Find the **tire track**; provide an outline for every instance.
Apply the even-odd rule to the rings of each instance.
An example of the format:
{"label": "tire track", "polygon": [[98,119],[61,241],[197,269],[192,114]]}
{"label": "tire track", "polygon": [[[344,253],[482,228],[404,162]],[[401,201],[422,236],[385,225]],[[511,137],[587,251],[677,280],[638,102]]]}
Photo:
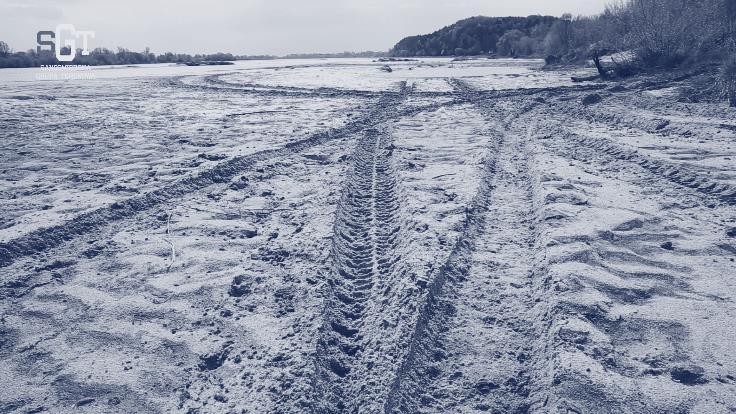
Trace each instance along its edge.
{"label": "tire track", "polygon": [[[298,97],[313,95],[325,97],[343,97],[348,96],[352,97],[365,98],[379,97],[390,92],[381,91],[340,88],[322,86],[314,88],[277,85],[271,85],[248,82],[241,83],[224,80],[221,78],[228,75],[237,74],[237,72],[231,73],[209,75],[202,78],[206,85],[194,85],[181,82],[182,78],[175,78],[175,83],[184,87],[193,86],[198,86],[204,88],[233,91],[244,91],[254,93],[264,92],[271,94]],[[412,90],[412,95],[424,97],[447,97],[451,95],[451,92],[428,91],[420,91]]]}
{"label": "tire track", "polygon": [[[215,91],[247,94],[252,95],[289,97],[350,98],[376,98],[397,92],[347,89],[325,87],[313,88],[293,87],[274,85],[267,85],[251,83],[236,83],[223,80],[219,77],[229,74],[217,74],[204,77],[204,84],[192,84],[184,83],[183,80],[192,76],[171,77],[160,81],[160,85],[171,87],[209,92]],[[472,90],[475,96],[489,99],[505,97],[523,97],[543,94],[552,95],[562,95],[573,92],[598,91],[607,88],[607,84],[591,84],[587,85],[564,86],[494,90]],[[438,98],[452,96],[454,92],[418,91],[412,91],[413,95],[430,98]]]}
{"label": "tire track", "polygon": [[[555,94],[564,93],[571,89],[570,87],[544,88],[524,90],[498,91],[493,91],[477,90],[464,81],[457,79],[449,79],[448,82],[453,88],[458,101],[467,102],[475,106],[490,119],[499,116],[500,111],[493,108],[495,104],[504,98],[515,98],[532,96],[542,93],[550,93]],[[508,111],[504,117],[497,119],[503,129],[508,129],[518,117],[534,108],[544,102],[543,100],[533,100],[512,111]]]}
{"label": "tire track", "polygon": [[[44,252],[78,236],[89,233],[112,222],[132,217],[139,213],[215,184],[226,182],[238,174],[251,168],[258,162],[277,157],[300,152],[329,141],[351,136],[406,112],[397,110],[406,97],[406,86],[404,82],[399,92],[385,94],[361,117],[341,127],[317,133],[307,138],[287,144],[280,148],[266,150],[243,156],[234,157],[206,170],[153,191],[84,213],[62,224],[37,230],[13,240],[0,244],[0,267],[6,267],[21,258]],[[417,108],[412,111],[417,111],[422,108]]]}
{"label": "tire track", "polygon": [[[729,205],[736,205],[736,185],[713,179],[705,175],[709,171],[686,166],[640,153],[637,149],[625,144],[618,144],[609,139],[596,136],[582,136],[572,131],[571,128],[562,126],[560,129],[566,138],[576,146],[582,146],[617,161],[638,165],[650,173],[673,183],[692,189],[705,195],[713,197]],[[580,112],[580,106],[571,104],[571,100],[565,99],[570,102],[555,102],[553,107],[552,101],[547,102],[547,109],[552,111],[552,116],[562,115],[561,122],[564,124],[566,118],[572,116],[571,113],[591,122],[601,122],[607,125],[613,125],[611,116],[594,116],[587,111]],[[647,130],[634,122],[627,121],[626,126]],[[672,80],[678,82],[693,76],[693,72]],[[656,82],[657,87],[669,84],[666,82]],[[646,131],[650,133],[658,132],[655,126],[654,131]],[[540,116],[548,115],[540,112]]]}
{"label": "tire track", "polygon": [[[430,284],[409,343],[409,350],[397,374],[384,408],[385,413],[398,413],[415,412],[432,405],[433,391],[432,387],[438,377],[452,375],[439,367],[441,361],[449,357],[444,350],[455,345],[459,351],[463,345],[449,343],[452,339],[447,334],[459,306],[470,298],[460,295],[460,291],[475,269],[473,265],[474,256],[479,246],[488,246],[487,234],[489,221],[494,220],[499,225],[518,225],[502,204],[517,205],[519,201],[531,199],[528,193],[530,186],[525,184],[508,187],[511,182],[505,182],[514,174],[522,174],[524,184],[529,180],[524,173],[525,165],[522,159],[526,151],[518,137],[510,144],[506,142],[506,128],[519,113],[508,115],[493,129],[482,176],[477,193],[467,208],[463,232],[444,265]],[[510,378],[502,386],[484,376],[481,368],[470,389],[456,390],[471,396],[479,395],[494,404],[480,404],[479,407],[502,409],[502,412],[524,412],[526,391],[526,373],[520,373],[518,378]],[[461,81],[453,80],[451,84],[457,93],[464,99],[475,104],[488,119],[498,118],[497,100],[489,100],[487,93],[479,93]],[[517,336],[509,333],[514,327],[513,318],[523,318],[520,313],[526,310],[527,292],[522,290],[518,297],[517,309],[510,314],[492,315],[508,324],[499,323],[495,333],[504,334],[509,338],[507,344],[513,343],[519,348],[526,346]],[[454,406],[434,407],[440,412],[456,412],[466,402],[458,393],[453,397],[460,402]],[[527,244],[519,247],[516,256],[532,257]],[[519,351],[514,364],[518,365],[526,359],[525,351]],[[523,281],[530,269],[519,269],[517,277]],[[501,208],[492,202],[498,195],[499,190],[502,194]],[[532,237],[528,228],[524,234]],[[528,110],[526,105],[518,113]],[[507,217],[507,221],[499,221],[501,217]],[[478,340],[483,341],[489,340],[481,336]],[[483,279],[481,274],[472,276]],[[486,256],[494,254],[489,250]],[[518,240],[525,240],[523,235]]]}
{"label": "tire track", "polygon": [[655,175],[685,187],[693,189],[703,194],[715,197],[730,205],[736,205],[736,186],[726,183],[719,182],[692,171],[686,167],[640,154],[635,149],[627,148],[621,145],[615,144],[608,139],[596,137],[582,137],[574,133],[570,133],[566,136],[577,145],[584,146],[616,160],[638,165]]}
{"label": "tire track", "polygon": [[205,82],[219,89],[234,90],[251,90],[255,92],[263,91],[276,93],[276,91],[285,95],[292,96],[316,95],[326,97],[336,97],[347,96],[367,98],[381,96],[384,92],[324,87],[311,88],[275,85],[268,85],[252,83],[241,83],[231,82],[221,79],[221,77],[229,74],[217,74],[204,77]]}
{"label": "tire track", "polygon": [[455,94],[461,93],[467,96],[472,96],[472,101],[478,102],[489,99],[500,98],[523,97],[529,97],[539,95],[559,96],[571,93],[591,91],[598,91],[606,88],[608,86],[604,84],[547,87],[516,89],[486,90],[479,90],[474,88],[464,81],[459,79],[448,79],[448,81],[455,90]]}
{"label": "tire track", "polygon": [[217,77],[221,75],[211,75],[204,78],[204,84],[192,84],[184,83],[183,79],[188,78],[188,76],[169,78],[160,82],[161,85],[170,87],[208,92],[227,92],[245,94],[249,95],[306,98],[312,97],[317,98],[377,98],[388,95],[400,95],[400,92],[390,91],[366,91],[323,87],[314,89],[255,84],[251,83],[245,83],[241,84],[224,81]]}
{"label": "tire track", "polygon": [[[688,296],[698,296],[698,312],[708,313],[706,306],[720,307],[719,299],[700,294],[691,282],[698,274],[708,274],[709,269],[697,270],[697,266],[714,267],[718,265],[702,261],[701,255],[722,255],[717,249],[676,249],[673,255],[665,242],[684,240],[699,230],[683,230],[682,220],[702,221],[714,206],[693,206],[686,216],[667,214],[667,208],[647,206],[646,201],[653,198],[667,202],[680,200],[679,196],[698,198],[696,194],[681,195],[682,189],[661,180],[654,180],[635,165],[625,163],[599,149],[570,139],[567,134],[550,134],[548,128],[534,125],[540,115],[530,114],[530,132],[538,136],[537,150],[540,154],[540,168],[535,168],[535,210],[541,214],[538,220],[539,246],[553,244],[540,259],[543,277],[535,279],[537,296],[542,299],[535,320],[539,339],[533,356],[536,378],[530,386],[530,412],[690,412],[689,407],[708,379],[699,377],[664,400],[653,389],[665,389],[682,383],[678,376],[681,368],[708,365],[691,347],[692,318],[648,312],[661,300],[682,300]],[[599,209],[613,217],[620,215],[629,221],[590,222],[590,212]],[[605,201],[612,193],[618,199],[614,205]],[[708,244],[700,238],[699,247]],[[723,211],[724,205],[711,211]]]}
{"label": "tire track", "polygon": [[[478,193],[468,209],[463,232],[447,263],[429,287],[417,295],[404,295],[400,290],[411,278],[411,269],[407,269],[402,260],[411,247],[403,243],[405,225],[400,213],[401,207],[396,175],[392,167],[390,137],[378,130],[369,130],[355,151],[353,172],[346,180],[346,187],[336,220],[333,244],[333,270],[324,313],[324,323],[318,343],[315,364],[313,413],[359,413],[394,412],[399,391],[414,395],[415,389],[400,389],[407,372],[418,361],[417,354],[431,352],[429,325],[434,322],[437,307],[436,300],[448,278],[460,278],[454,271],[463,271],[458,259],[472,252],[473,240],[480,231],[489,200],[496,153],[502,137],[500,132],[494,131]],[[402,116],[408,116],[426,109],[403,111]],[[463,103],[469,97],[465,96],[456,100]],[[412,412],[399,407],[400,412]]]}
{"label": "tire track", "polygon": [[397,342],[389,340],[398,321],[398,313],[388,313],[399,305],[398,287],[407,273],[402,263],[405,225],[401,217],[400,196],[391,156],[393,149],[390,135],[377,129],[369,129],[359,143],[354,154],[354,169],[346,179],[346,185],[335,223],[332,252],[333,270],[328,282],[331,289],[324,312],[324,321],[317,347],[314,387],[316,400],[314,411],[320,413],[342,413],[377,412],[386,393],[383,378],[391,375],[397,353]]}

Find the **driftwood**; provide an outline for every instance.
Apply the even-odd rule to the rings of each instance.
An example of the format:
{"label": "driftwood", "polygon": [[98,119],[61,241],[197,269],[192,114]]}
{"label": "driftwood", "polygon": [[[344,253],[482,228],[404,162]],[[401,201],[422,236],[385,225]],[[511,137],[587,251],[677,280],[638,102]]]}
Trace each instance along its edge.
{"label": "driftwood", "polygon": [[600,78],[600,75],[593,75],[589,76],[585,76],[579,77],[573,76],[571,77],[572,81],[578,83],[583,82],[592,81],[596,80]]}

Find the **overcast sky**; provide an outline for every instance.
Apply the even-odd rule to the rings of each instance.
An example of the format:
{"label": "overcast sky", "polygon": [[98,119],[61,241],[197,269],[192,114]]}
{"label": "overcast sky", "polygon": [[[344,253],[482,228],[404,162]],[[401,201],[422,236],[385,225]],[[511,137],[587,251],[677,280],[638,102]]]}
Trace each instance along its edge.
{"label": "overcast sky", "polygon": [[91,41],[91,46],[122,47],[140,51],[148,45],[155,52],[173,51],[191,53],[224,51],[239,54],[274,54],[376,50],[387,50],[404,36],[428,33],[466,17],[479,15],[498,16],[540,14],[559,15],[565,12],[576,14],[596,14],[611,0],[205,0],[184,0],[172,1],[150,0],[0,0],[0,38],[16,50],[24,50],[35,47],[36,32],[40,30],[54,30],[58,23],[71,23],[79,30],[96,31],[96,38]]}

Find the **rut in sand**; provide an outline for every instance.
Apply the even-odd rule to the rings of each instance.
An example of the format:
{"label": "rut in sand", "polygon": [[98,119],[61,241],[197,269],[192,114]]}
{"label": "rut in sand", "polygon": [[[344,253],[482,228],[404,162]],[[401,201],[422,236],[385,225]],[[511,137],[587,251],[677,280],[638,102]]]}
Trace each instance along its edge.
{"label": "rut in sand", "polygon": [[331,292],[324,314],[325,320],[317,350],[315,389],[318,397],[316,412],[373,412],[385,392],[381,379],[390,374],[396,343],[390,340],[392,328],[396,326],[397,315],[386,311],[399,306],[396,302],[401,300],[394,286],[398,280],[406,276],[407,270],[402,264],[403,246],[405,226],[400,217],[400,196],[391,157],[393,149],[390,136],[380,129],[369,129],[359,142],[353,156],[354,168],[347,180],[334,229],[333,248],[333,274],[329,280]]}
{"label": "rut in sand", "polygon": [[531,285],[534,257],[534,237],[530,179],[527,173],[529,157],[526,145],[526,135],[518,130],[513,121],[526,107],[523,101],[514,103],[509,111],[499,100],[489,100],[461,81],[453,81],[452,85],[461,98],[476,105],[492,128],[492,136],[482,180],[477,193],[468,209],[464,232],[437,278],[433,281],[417,324],[409,353],[397,377],[385,410],[392,413],[409,412],[526,412],[533,331],[529,318],[532,304]]}

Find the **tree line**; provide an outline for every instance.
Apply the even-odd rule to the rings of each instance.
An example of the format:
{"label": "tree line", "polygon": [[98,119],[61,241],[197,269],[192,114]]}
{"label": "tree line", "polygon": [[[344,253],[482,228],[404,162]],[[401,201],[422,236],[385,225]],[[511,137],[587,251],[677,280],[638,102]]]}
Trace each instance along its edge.
{"label": "tree line", "polygon": [[411,36],[401,40],[391,49],[390,54],[397,57],[424,56],[457,56],[491,54],[498,54],[502,56],[526,56],[538,54],[540,45],[550,28],[559,19],[549,16],[507,17],[493,17],[477,16],[462,20],[428,35]]}
{"label": "tree line", "polygon": [[[86,56],[82,55],[81,49],[77,49],[75,59],[67,64],[98,66],[103,65],[131,65],[161,63],[185,63],[209,61],[227,61],[257,59],[273,59],[275,56],[237,56],[230,53],[198,54],[194,55],[168,52],[156,55],[147,48],[141,52],[136,52],[119,46],[116,51],[106,48],[97,48],[93,50]],[[39,52],[33,49],[14,52],[5,41],[0,41],[0,68],[13,68],[36,67],[59,64],[54,53],[47,51]],[[62,48],[61,54],[69,54],[70,50]]]}
{"label": "tree line", "polygon": [[417,56],[496,55],[504,57],[554,56],[565,62],[589,58],[593,49],[612,51],[630,51],[647,64],[670,66],[689,60],[709,57],[714,53],[733,49],[736,8],[736,0],[628,0],[608,5],[600,15],[573,17],[570,13],[560,17],[542,16],[514,17],[474,17],[463,20],[427,35],[406,37],[390,49],[393,56]]}
{"label": "tree line", "polygon": [[[591,59],[596,63],[601,76],[623,76],[654,68],[670,68],[691,64],[716,63],[721,67],[720,85],[728,96],[732,105],[736,107],[736,0],[620,0],[607,6],[603,12],[594,16],[574,16],[567,14],[560,17],[540,16],[493,18],[480,16],[463,20],[427,35],[407,37],[396,44],[389,54],[400,57],[421,56],[483,55],[505,57],[544,57],[550,63],[580,62]],[[613,64],[603,65],[600,58],[606,55],[613,56]]]}
{"label": "tree line", "polygon": [[[161,63],[186,63],[210,61],[263,60],[280,58],[273,55],[234,55],[230,53],[200,54],[193,55],[168,52],[156,55],[147,48],[141,52],[136,52],[119,46],[116,51],[106,48],[97,48],[91,51],[89,55],[83,56],[78,48],[74,61],[67,64],[96,66],[107,65],[131,65]],[[0,68],[13,68],[36,67],[59,64],[54,53],[47,51],[38,52],[32,49],[25,51],[14,52],[6,42],[0,40]],[[313,53],[291,54],[281,57],[285,59],[330,58],[370,58],[387,56],[387,52],[366,51],[362,52],[351,52],[347,51],[338,53]],[[66,48],[62,48],[61,54],[69,54],[70,50]]]}

